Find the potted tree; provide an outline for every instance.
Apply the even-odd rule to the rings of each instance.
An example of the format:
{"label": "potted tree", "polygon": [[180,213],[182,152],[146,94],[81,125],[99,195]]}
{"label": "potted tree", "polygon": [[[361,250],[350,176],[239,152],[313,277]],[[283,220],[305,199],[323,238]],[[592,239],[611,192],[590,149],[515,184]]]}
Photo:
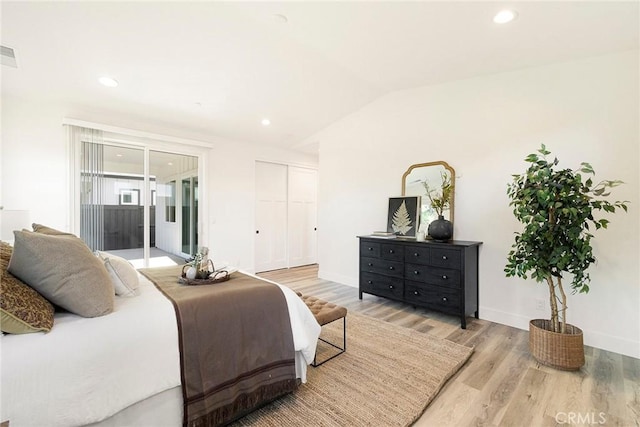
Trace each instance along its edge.
{"label": "potted tree", "polygon": [[525,226],[521,232],[516,232],[515,241],[508,255],[505,271],[507,277],[517,276],[526,279],[530,275],[534,280],[547,284],[552,318],[530,320],[530,349],[534,357],[541,363],[561,369],[578,370],[584,363],[584,352],[581,329],[567,323],[567,296],[563,280],[565,274],[569,276],[571,293],[588,293],[590,280],[587,270],[595,260],[591,248],[592,231],[607,227],[609,220],[597,219],[593,215],[598,211],[613,213],[620,208],[627,212],[626,201],[609,202],[605,198],[610,195],[609,189],[621,185],[621,181],[604,180],[596,183],[587,175],[596,175],[591,165],[583,162],[577,170],[557,168],[558,159],[548,160],[549,153],[543,143],[537,152],[526,157],[529,168],[521,175],[514,175],[507,192],[514,215]]}

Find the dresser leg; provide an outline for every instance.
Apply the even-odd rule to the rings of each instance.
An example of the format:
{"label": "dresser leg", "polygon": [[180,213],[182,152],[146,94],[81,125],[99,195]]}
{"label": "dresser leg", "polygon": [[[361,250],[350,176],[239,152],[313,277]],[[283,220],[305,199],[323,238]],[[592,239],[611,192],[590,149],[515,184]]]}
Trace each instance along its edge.
{"label": "dresser leg", "polygon": [[359,291],[359,299],[362,300],[363,298],[363,292],[361,291]]}
{"label": "dresser leg", "polygon": [[478,319],[479,319],[479,314],[477,309],[475,312],[475,318]]}
{"label": "dresser leg", "polygon": [[461,317],[461,327],[462,329],[466,329],[466,317],[462,316],[464,317]]}

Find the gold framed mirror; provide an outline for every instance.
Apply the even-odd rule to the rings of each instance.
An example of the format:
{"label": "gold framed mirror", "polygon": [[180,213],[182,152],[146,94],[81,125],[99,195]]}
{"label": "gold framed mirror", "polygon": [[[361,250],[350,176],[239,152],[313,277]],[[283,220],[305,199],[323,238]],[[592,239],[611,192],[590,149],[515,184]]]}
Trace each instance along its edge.
{"label": "gold framed mirror", "polygon": [[428,225],[439,217],[432,205],[426,191],[427,186],[435,191],[435,194],[442,194],[441,189],[444,180],[449,179],[451,187],[451,194],[448,209],[443,209],[443,217],[453,223],[454,217],[455,177],[455,171],[447,162],[443,161],[430,162],[411,165],[402,177],[402,196],[421,196],[420,225],[418,230],[426,233]]}

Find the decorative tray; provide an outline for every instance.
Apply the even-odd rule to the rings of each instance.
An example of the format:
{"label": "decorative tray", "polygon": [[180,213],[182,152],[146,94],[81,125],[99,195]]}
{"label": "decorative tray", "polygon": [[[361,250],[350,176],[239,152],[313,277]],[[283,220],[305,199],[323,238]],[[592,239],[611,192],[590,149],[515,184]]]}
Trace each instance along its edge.
{"label": "decorative tray", "polygon": [[199,279],[196,278],[192,279],[187,278],[184,266],[181,276],[177,279],[179,283],[192,286],[195,285],[205,285],[219,283],[227,281],[230,279],[230,273],[226,270],[220,270],[210,273],[208,277]]}

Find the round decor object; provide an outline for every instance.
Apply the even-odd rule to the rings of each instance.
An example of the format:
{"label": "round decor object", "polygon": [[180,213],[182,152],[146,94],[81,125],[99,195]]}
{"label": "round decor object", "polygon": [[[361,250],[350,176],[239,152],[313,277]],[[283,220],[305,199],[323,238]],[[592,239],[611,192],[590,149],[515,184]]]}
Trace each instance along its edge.
{"label": "round decor object", "polygon": [[185,275],[187,279],[192,280],[196,278],[197,272],[196,268],[194,267],[189,267],[187,270]]}
{"label": "round decor object", "polygon": [[453,226],[451,222],[447,220],[442,216],[439,216],[438,219],[431,222],[428,227],[428,234],[433,240],[438,241],[447,241],[451,239],[453,235]]}
{"label": "round decor object", "polygon": [[585,363],[583,339],[583,334],[582,330],[572,325],[567,324],[567,333],[559,333],[551,331],[550,321],[545,319],[535,319],[530,321],[529,326],[529,345],[531,353],[536,360],[543,364],[557,369],[566,370],[579,370]]}

